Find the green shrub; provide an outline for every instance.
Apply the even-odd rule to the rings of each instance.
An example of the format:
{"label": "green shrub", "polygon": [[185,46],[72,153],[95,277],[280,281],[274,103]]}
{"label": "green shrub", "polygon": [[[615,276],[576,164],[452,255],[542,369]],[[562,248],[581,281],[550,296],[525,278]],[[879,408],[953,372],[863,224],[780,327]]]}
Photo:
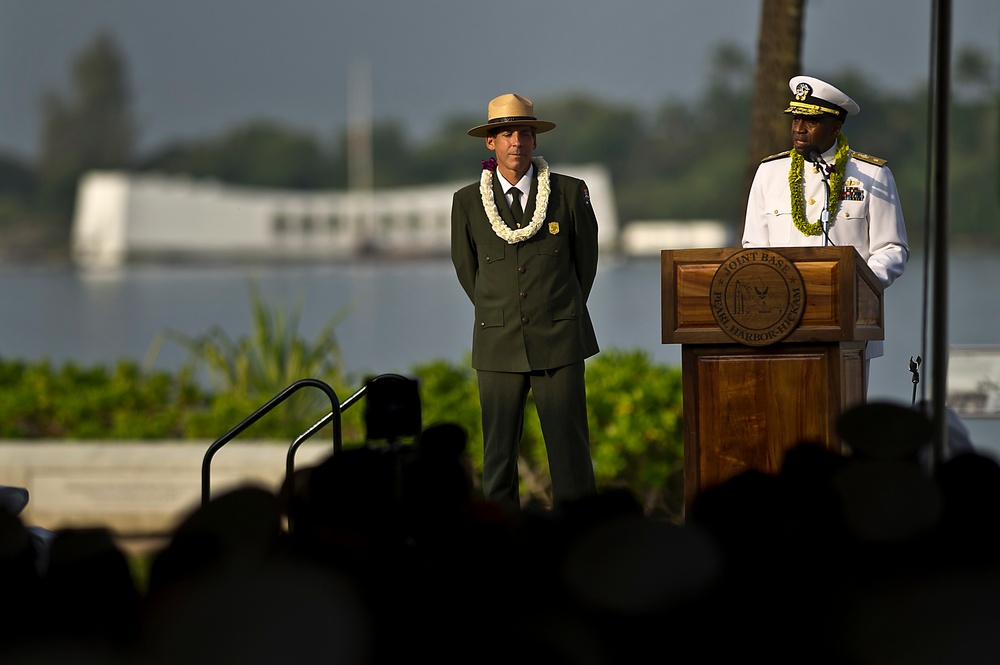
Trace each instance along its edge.
{"label": "green shrub", "polygon": [[[299,309],[290,314],[266,303],[252,283],[253,334],[233,340],[218,326],[195,338],[166,330],[153,341],[145,372],[133,362],[123,361],[110,370],[101,367],[83,368],[71,363],[55,370],[47,360],[33,365],[0,359],[0,438],[42,439],[220,439],[294,383],[308,377],[326,382],[343,405],[365,382],[346,373],[334,330],[345,312],[335,314],[312,341],[303,340],[298,333]],[[645,351],[610,349],[587,360],[588,404],[592,454],[599,487],[627,487],[649,510],[679,516],[683,501],[682,389],[680,369],[653,364]],[[460,364],[438,359],[413,367],[410,377],[419,381],[423,426],[449,422],[462,426],[468,434],[468,453],[477,483],[482,469],[482,431],[477,379],[467,354]],[[247,438],[293,441],[331,411],[330,401],[323,392],[308,386],[292,394],[239,434]],[[523,497],[548,503],[550,494],[546,452],[533,400],[529,394],[519,466]],[[341,413],[343,447],[366,445],[363,403],[357,403]],[[165,341],[177,342],[189,351],[189,359],[175,375],[148,369]],[[314,438],[333,437],[331,424],[314,433]]]}
{"label": "green shrub", "polygon": [[[288,386],[276,385],[273,395],[249,395],[234,389],[211,393],[198,386],[187,369],[174,376],[164,372],[143,373],[135,363],[123,361],[111,370],[101,367],[83,368],[71,363],[55,370],[47,360],[34,364],[0,359],[0,438],[90,440],[219,439]],[[680,369],[653,364],[644,351],[607,350],[588,361],[587,372],[592,454],[600,487],[628,487],[651,510],[679,511],[681,505],[683,457]],[[458,424],[467,431],[469,457],[477,476],[482,469],[482,431],[476,376],[467,359],[457,364],[440,359],[414,367],[410,375],[419,381],[423,426],[446,422]],[[324,396],[306,387],[252,425],[243,436],[292,441],[331,410]],[[530,395],[521,454],[522,491],[527,496],[546,502],[549,490],[547,462],[539,424]],[[364,399],[342,413],[343,441],[345,448],[365,444]],[[341,404],[361,386],[336,391]],[[314,434],[317,439],[333,435],[329,425]]]}
{"label": "green shrub", "polygon": [[164,372],[143,373],[135,362],[122,361],[110,370],[103,367],[82,368],[71,362],[56,370],[47,360],[30,365],[20,361],[0,361],[0,438],[102,439],[107,438],[156,439],[184,437],[186,415],[208,407],[209,397],[184,373],[172,376]]}
{"label": "green shrub", "polygon": [[[214,326],[203,335],[192,337],[170,329],[163,330],[152,343],[145,363],[151,368],[163,343],[174,342],[188,351],[188,359],[182,371],[203,378],[215,395],[205,409],[189,414],[185,423],[188,438],[219,438],[294,383],[307,377],[328,383],[342,403],[348,393],[351,380],[344,368],[344,361],[335,333],[336,325],[348,314],[346,308],[330,317],[315,338],[306,341],[300,335],[301,300],[289,313],[281,303],[270,304],[263,298],[255,281],[249,281],[249,294],[253,325],[252,334],[236,339],[231,338],[221,326]],[[291,441],[332,410],[332,404],[323,392],[308,386],[294,393],[253,424],[246,432],[255,438],[277,438]],[[344,414],[342,429],[346,441],[363,438],[360,414],[353,410]]]}
{"label": "green shrub", "polygon": [[588,362],[587,375],[592,452],[599,486],[625,486],[637,495],[649,511],[664,511],[674,516],[679,515],[683,505],[683,431],[682,384],[680,368],[654,364],[645,350],[612,350],[603,352]]}
{"label": "green shrub", "polygon": [[[599,487],[628,487],[649,511],[661,511],[673,516],[679,514],[683,503],[683,446],[681,373],[679,369],[653,363],[646,352],[638,350],[629,351],[610,349],[587,361],[588,405],[592,454]],[[475,374],[467,360],[457,367],[442,360],[414,367],[413,374],[420,382],[425,426],[445,421],[463,425],[469,436],[469,456],[477,475],[482,469],[482,443],[481,415]],[[531,395],[526,413],[519,468],[523,495],[544,502],[549,500],[550,493],[547,461],[541,430]]]}

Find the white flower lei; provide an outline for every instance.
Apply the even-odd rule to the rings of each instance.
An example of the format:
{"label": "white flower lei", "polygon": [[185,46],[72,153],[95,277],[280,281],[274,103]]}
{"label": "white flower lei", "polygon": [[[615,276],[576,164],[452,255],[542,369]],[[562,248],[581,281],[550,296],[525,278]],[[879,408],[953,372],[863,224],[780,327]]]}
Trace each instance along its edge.
{"label": "white flower lei", "polygon": [[501,219],[493,193],[493,170],[484,169],[481,176],[480,189],[484,209],[496,235],[512,245],[530,238],[540,229],[545,219],[550,190],[549,167],[545,160],[541,157],[536,157],[532,160],[538,171],[538,181],[534,212],[530,223],[527,227],[513,230]]}

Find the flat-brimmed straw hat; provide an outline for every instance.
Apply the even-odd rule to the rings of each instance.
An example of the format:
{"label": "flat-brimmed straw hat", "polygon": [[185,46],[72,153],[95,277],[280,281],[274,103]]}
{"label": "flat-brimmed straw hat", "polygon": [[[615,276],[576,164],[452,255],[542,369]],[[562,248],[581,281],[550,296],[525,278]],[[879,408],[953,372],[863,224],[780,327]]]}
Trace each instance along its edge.
{"label": "flat-brimmed straw hat", "polygon": [[516,94],[505,94],[492,99],[488,106],[488,122],[468,130],[468,135],[476,137],[486,137],[489,132],[506,126],[523,125],[534,127],[538,133],[549,131],[556,127],[555,123],[539,120],[535,117],[532,100]]}

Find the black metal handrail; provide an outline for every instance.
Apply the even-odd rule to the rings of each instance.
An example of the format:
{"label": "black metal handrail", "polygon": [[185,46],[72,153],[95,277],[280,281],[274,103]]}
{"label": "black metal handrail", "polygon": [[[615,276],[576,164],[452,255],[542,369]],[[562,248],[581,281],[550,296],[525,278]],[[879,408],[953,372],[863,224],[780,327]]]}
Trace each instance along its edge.
{"label": "black metal handrail", "polygon": [[[399,374],[388,373],[375,376],[370,379],[335,409],[315,423],[293,441],[290,446],[286,458],[286,481],[290,482],[294,474],[295,463],[294,458],[296,452],[300,445],[329,423],[335,417],[339,419],[345,410],[360,400],[368,390],[369,386],[377,381],[392,380],[410,380],[406,377]],[[340,452],[342,446],[339,437],[335,441],[334,453]]]}
{"label": "black metal handrail", "polygon": [[[305,378],[294,382],[213,443],[207,450],[202,462],[202,505],[207,504],[210,498],[211,463],[216,451],[240,434],[279,404],[283,402],[292,394],[303,388],[312,387],[322,390],[329,397],[333,410],[308,430],[310,434],[334,420],[333,435],[333,444],[334,452],[338,452],[342,447],[341,405],[335,392],[329,384],[315,378]],[[298,443],[303,435],[296,439]],[[292,450],[289,454],[291,460]]]}

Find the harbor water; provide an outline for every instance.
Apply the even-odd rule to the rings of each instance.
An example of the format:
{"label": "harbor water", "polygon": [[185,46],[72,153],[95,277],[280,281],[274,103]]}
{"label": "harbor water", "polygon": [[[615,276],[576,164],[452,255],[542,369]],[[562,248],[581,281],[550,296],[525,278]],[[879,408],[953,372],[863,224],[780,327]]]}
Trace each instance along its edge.
{"label": "harbor water", "polygon": [[[132,265],[111,271],[91,272],[65,268],[0,267],[0,357],[33,361],[45,358],[57,365],[72,361],[78,365],[113,364],[122,359],[144,360],[159,333],[167,329],[198,337],[217,325],[234,340],[252,332],[251,284],[255,282],[269,307],[300,312],[299,333],[309,341],[335,314],[342,317],[334,330],[349,372],[361,382],[364,376],[389,372],[407,373],[413,366],[437,359],[463,362],[472,344],[472,306],[456,280],[450,261],[446,258],[404,261],[373,260],[334,265],[282,266],[217,265]],[[885,292],[886,355],[872,361],[868,399],[910,404],[914,396],[930,398],[934,368],[931,314],[932,303],[923,256],[914,253],[905,274]],[[603,260],[589,303],[602,349],[644,350],[655,362],[680,365],[680,346],[661,344],[660,265],[657,257]],[[1000,346],[1000,291],[994,282],[1000,273],[1000,255],[953,255],[948,266],[948,346]],[[976,447],[1000,454],[1000,420],[968,417],[965,421]],[[186,359],[186,350],[169,341],[158,351],[156,367],[173,369]],[[923,360],[916,378],[910,370],[910,361],[919,355]]]}

